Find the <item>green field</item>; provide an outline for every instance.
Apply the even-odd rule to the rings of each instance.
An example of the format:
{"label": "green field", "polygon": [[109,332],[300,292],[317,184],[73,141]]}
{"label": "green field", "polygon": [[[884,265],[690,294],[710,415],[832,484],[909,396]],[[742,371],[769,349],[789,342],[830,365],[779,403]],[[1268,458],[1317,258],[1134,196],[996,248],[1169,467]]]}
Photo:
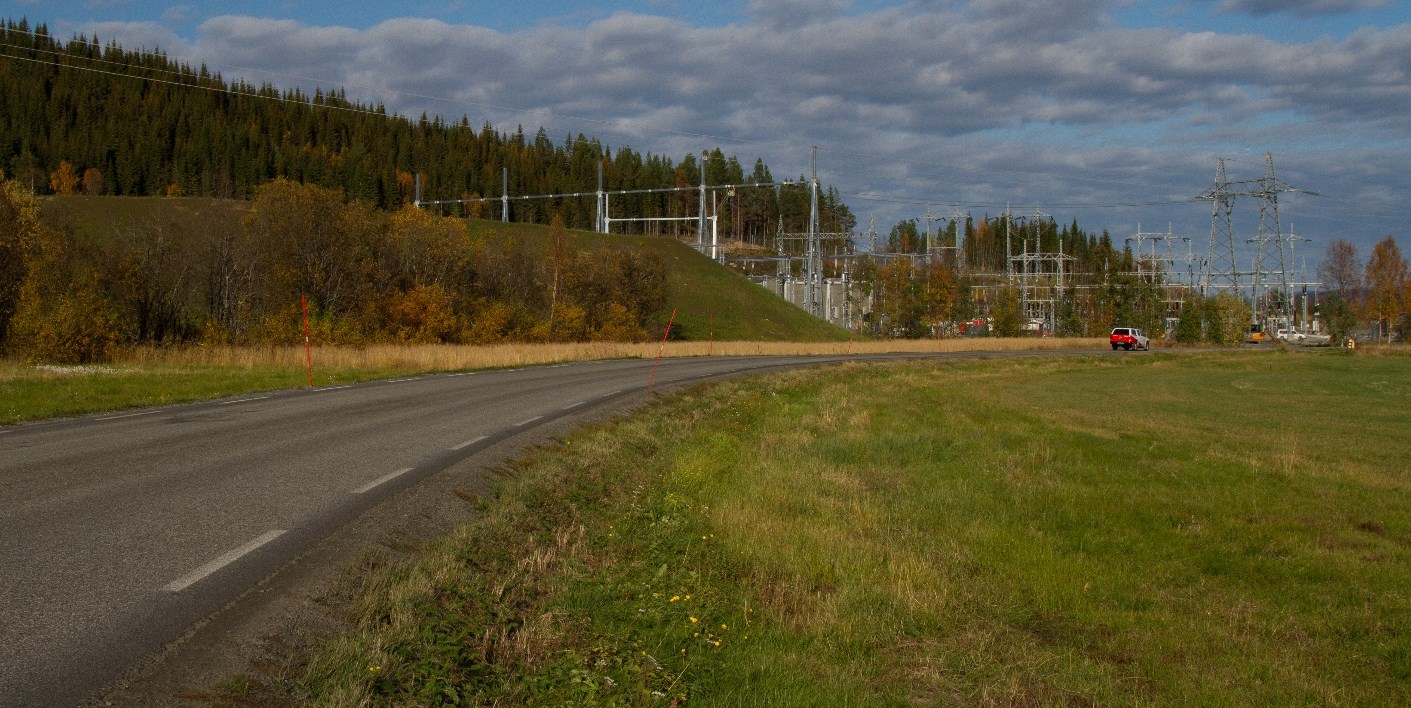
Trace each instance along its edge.
{"label": "green field", "polygon": [[[306,372],[296,367],[188,365],[155,365],[35,366],[0,361],[0,425],[34,421],[112,411],[210,400],[256,392],[303,388],[308,384]],[[342,369],[319,372],[318,385],[328,386],[423,373],[406,367],[358,370]]]}
{"label": "green field", "polygon": [[[580,433],[518,466],[480,518],[410,562],[372,573],[348,614],[357,626],[311,659],[297,695],[327,704],[672,704],[875,705],[879,704],[1408,705],[1411,695],[1411,358],[1279,351],[841,366],[713,385],[669,398],[628,420]],[[243,679],[228,684],[256,694],[269,682]]]}

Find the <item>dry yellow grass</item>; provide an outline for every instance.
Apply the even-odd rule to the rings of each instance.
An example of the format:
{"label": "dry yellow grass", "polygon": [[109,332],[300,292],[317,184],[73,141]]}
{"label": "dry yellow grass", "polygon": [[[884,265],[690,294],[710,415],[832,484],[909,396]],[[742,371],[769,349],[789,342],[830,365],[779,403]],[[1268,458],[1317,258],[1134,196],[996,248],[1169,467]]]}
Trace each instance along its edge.
{"label": "dry yellow grass", "polygon": [[[555,344],[431,345],[320,346],[313,349],[315,369],[402,369],[431,371],[493,368],[617,358],[654,358],[660,350],[664,357],[729,356],[863,355],[867,354],[1095,348],[1106,346],[1105,339],[1077,339],[988,338],[949,340],[900,340],[821,343],[763,342],[668,342],[664,347],[659,343],[622,343],[604,342]],[[173,349],[137,348],[120,355],[118,363],[124,365],[191,365],[300,367],[304,365],[305,349],[296,347],[198,347]]]}

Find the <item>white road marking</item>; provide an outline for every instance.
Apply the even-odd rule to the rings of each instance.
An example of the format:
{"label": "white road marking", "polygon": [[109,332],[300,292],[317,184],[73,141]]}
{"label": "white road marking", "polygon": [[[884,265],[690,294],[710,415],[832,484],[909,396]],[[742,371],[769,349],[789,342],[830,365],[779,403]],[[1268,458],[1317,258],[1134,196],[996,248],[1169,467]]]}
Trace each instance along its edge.
{"label": "white road marking", "polygon": [[175,593],[183,590],[268,543],[283,534],[285,530],[276,529],[267,532],[255,539],[222,555],[188,574],[169,583],[164,589],[169,592]]}
{"label": "white road marking", "polygon": [[95,420],[104,421],[148,415],[156,413],[158,411],[147,411],[135,413],[124,414],[98,418]]}
{"label": "white road marking", "polygon": [[262,400],[270,398],[270,395],[269,395],[239,399],[219,402],[219,405],[226,405],[246,402]]}
{"label": "white road marking", "polygon": [[577,407],[584,405],[588,402],[586,401],[580,401],[563,407],[562,410],[570,410]]}
{"label": "white road marking", "polygon": [[371,490],[395,478],[412,470],[414,468],[403,468],[387,474],[352,491],[355,494],[362,494]]}
{"label": "white road marking", "polygon": [[512,427],[522,427],[540,419],[544,416],[541,415],[540,416],[536,416],[514,424]]}
{"label": "white road marking", "polygon": [[488,437],[483,435],[461,443],[450,448],[452,450],[460,450],[466,447],[468,447],[484,440]]}

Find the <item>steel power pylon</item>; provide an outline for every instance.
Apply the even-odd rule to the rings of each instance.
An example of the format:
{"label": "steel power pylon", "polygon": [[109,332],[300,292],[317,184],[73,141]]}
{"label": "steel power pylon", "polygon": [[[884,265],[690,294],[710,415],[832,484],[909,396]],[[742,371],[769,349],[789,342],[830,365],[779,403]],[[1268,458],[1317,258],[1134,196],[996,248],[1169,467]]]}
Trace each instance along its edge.
{"label": "steel power pylon", "polygon": [[1233,202],[1230,183],[1226,179],[1224,158],[1218,158],[1214,187],[1201,194],[1198,198],[1212,200],[1212,223],[1209,250],[1202,276],[1201,288],[1202,294],[1208,296],[1211,290],[1218,289],[1238,290],[1239,284],[1231,217]]}
{"label": "steel power pylon", "polygon": [[[1218,159],[1215,185],[1197,198],[1213,201],[1210,246],[1202,277],[1202,294],[1218,289],[1241,289],[1241,276],[1252,276],[1250,283],[1251,303],[1255,319],[1269,311],[1288,315],[1290,290],[1289,272],[1290,258],[1280,225],[1278,203],[1278,193],[1303,191],[1277,180],[1272,153],[1265,153],[1265,175],[1261,179],[1232,181],[1226,179],[1224,159]],[[1259,199],[1260,216],[1257,235],[1247,241],[1257,246],[1252,271],[1238,271],[1235,255],[1235,242],[1232,221],[1233,201],[1239,197]]]}

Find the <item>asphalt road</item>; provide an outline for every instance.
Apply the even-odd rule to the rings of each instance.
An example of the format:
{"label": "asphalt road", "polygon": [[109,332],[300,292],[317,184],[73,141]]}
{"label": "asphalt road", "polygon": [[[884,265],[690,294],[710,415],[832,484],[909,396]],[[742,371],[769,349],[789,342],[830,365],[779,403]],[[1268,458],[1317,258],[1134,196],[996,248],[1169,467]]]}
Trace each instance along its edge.
{"label": "asphalt road", "polygon": [[[501,441],[574,414],[644,393],[654,362],[626,360],[459,374],[441,374],[351,386],[253,395],[215,402],[132,411],[0,429],[0,638],[0,706],[73,705],[88,699],[138,661],[218,610],[334,530],[397,491]],[[658,387],[752,371],[841,361],[842,356],[664,359],[654,377]]]}

